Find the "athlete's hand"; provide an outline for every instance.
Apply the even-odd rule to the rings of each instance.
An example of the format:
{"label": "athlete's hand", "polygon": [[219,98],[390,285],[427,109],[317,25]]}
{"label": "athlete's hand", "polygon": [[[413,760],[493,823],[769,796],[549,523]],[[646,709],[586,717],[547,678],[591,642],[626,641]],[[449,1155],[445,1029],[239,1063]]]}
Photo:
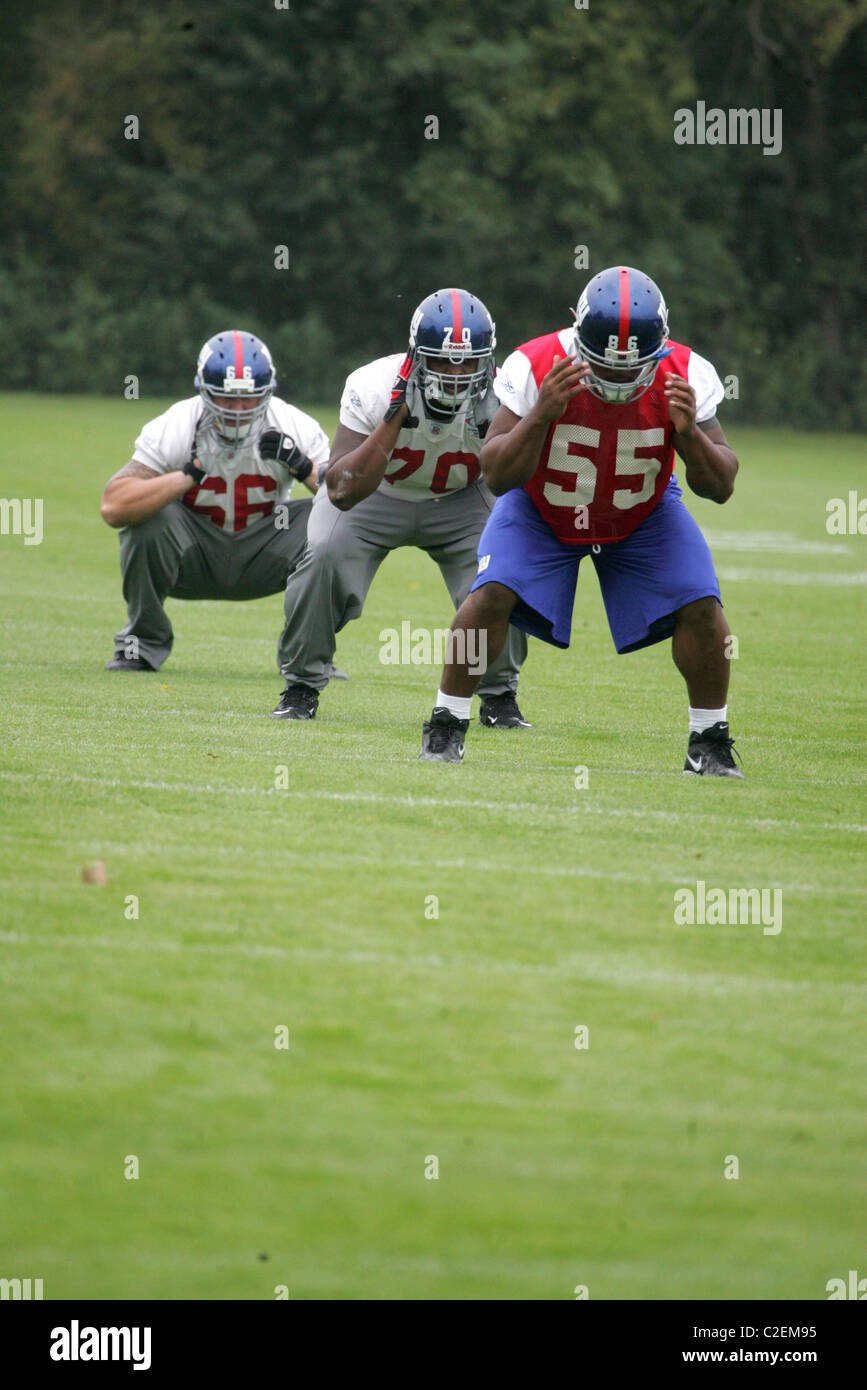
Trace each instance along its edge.
{"label": "athlete's hand", "polygon": [[401,424],[410,424],[407,400],[407,389],[416,366],[414,353],[410,353],[404,358],[392,387],[390,402],[383,418],[386,423],[390,421],[402,410]]}
{"label": "athlete's hand", "polygon": [[472,415],[472,419],[478,432],[479,437],[482,441],[486,436],[491,423],[499,408],[500,404],[491,386],[482,397],[474,402]]}
{"label": "athlete's hand", "polygon": [[284,465],[291,476],[303,482],[313,470],[313,463],[298,447],[290,436],[283,434],[278,430],[272,429],[263,432],[259,437],[258,447],[261,457],[273,459]]}
{"label": "athlete's hand", "polygon": [[189,457],[181,471],[192,479],[194,484],[200,486],[206,477],[206,470],[202,468],[201,461],[197,456],[198,421],[195,428]]}
{"label": "athlete's hand", "polygon": [[543,379],[540,387],[538,400],[534,408],[537,418],[552,422],[559,420],[564,414],[570,400],[580,391],[586,389],[586,378],[590,371],[589,365],[582,361],[575,361],[568,356],[563,358],[555,357],[553,364]]}
{"label": "athlete's hand", "polygon": [[679,436],[686,438],[693,434],[696,428],[696,396],[694,390],[683,377],[673,372],[665,373],[665,385],[664,390],[667,403],[669,416]]}
{"label": "athlete's hand", "polygon": [[206,471],[199,466],[201,461],[197,459],[191,458],[184,465],[181,472],[189,477],[193,480],[193,484],[200,486],[206,477]]}

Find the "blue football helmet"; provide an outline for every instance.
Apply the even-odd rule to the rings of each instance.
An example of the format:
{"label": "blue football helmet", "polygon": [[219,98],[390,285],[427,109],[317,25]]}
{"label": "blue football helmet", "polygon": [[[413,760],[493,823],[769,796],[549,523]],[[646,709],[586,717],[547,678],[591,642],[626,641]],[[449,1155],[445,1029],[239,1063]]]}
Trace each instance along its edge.
{"label": "blue football helmet", "polygon": [[[266,345],[253,334],[237,330],[228,330],[211,337],[203,346],[199,355],[194,385],[205,403],[204,425],[213,420],[217,432],[227,441],[235,444],[247,438],[261,427],[276,386],[276,378],[270,353]],[[257,401],[256,406],[246,410],[234,410],[219,401],[220,397]]]}
{"label": "blue football helmet", "polygon": [[[662,294],[652,279],[634,268],[620,266],[606,269],[594,276],[582,291],[575,314],[574,353],[590,365],[591,373],[585,380],[592,394],[605,402],[623,404],[636,399],[650,388],[659,361],[674,349],[668,346],[668,313]],[[606,380],[593,371],[594,366],[622,373],[622,380]]]}
{"label": "blue football helmet", "polygon": [[[425,412],[440,416],[456,414],[465,403],[482,399],[493,380],[494,370],[495,326],[484,304],[469,292],[455,288],[446,288],[429,295],[416,309],[410,327],[410,351],[418,362],[417,375],[418,385]],[[456,375],[438,371],[431,365],[434,360],[443,357],[455,365],[470,360],[475,364],[473,372]]]}

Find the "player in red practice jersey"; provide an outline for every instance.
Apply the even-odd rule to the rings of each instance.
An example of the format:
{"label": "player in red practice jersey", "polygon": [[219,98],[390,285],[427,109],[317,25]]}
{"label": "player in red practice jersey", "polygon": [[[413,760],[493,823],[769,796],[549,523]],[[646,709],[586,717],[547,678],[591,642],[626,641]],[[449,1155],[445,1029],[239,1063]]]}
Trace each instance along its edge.
{"label": "player in red practice jersey", "polygon": [[[486,641],[489,660],[498,654],[511,624],[556,646],[568,647],[579,564],[588,553],[596,567],[615,647],[621,654],[671,637],[674,661],[686,681],[689,697],[689,742],[684,771],[692,774],[740,777],[727,722],[728,629],[709,547],[683,501],[673,470],[675,452],[684,462],[687,485],[698,495],[724,503],[732,494],[738,462],[715,417],[725,391],[712,365],[688,347],[669,341],[667,308],[657,285],[640,271],[620,265],[598,273],[581,292],[574,326],[530,341],[509,356],[494,384],[500,407],[491,425],[479,460],[486,482],[498,499],[479,543],[479,573],[452,626]],[[471,695],[478,679],[459,663],[448,663],[423,738],[422,759],[462,761]]]}

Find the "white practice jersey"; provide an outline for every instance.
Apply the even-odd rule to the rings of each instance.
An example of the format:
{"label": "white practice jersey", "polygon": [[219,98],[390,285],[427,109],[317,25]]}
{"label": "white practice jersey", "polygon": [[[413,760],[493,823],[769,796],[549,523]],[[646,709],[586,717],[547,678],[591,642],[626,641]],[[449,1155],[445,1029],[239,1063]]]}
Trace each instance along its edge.
{"label": "white practice jersey", "polygon": [[[495,391],[499,401],[515,414],[525,417],[538,401],[539,391],[530,361],[523,351],[516,349],[506,360],[495,381]],[[696,422],[703,422],[714,417],[717,407],[724,398],[724,388],[713,365],[691,349],[688,364],[688,383],[696,391]],[[571,326],[559,332],[564,356],[573,350],[574,330]]]}
{"label": "white practice jersey", "polygon": [[[430,500],[445,493],[465,488],[480,477],[479,457],[482,443],[479,433],[479,420],[491,418],[497,407],[492,392],[482,403],[465,404],[451,420],[435,421],[425,416],[417,389],[411,384],[406,403],[419,422],[415,429],[402,429],[378,491],[411,501]],[[340,423],[367,437],[382,420],[390,401],[392,386],[406,353],[397,353],[371,362],[351,373],[347,379],[340,404]]]}
{"label": "white practice jersey", "polygon": [[[207,472],[202,484],[191,487],[180,499],[185,506],[208,517],[218,527],[233,534],[244,530],[249,522],[272,513],[276,504],[288,499],[294,480],[282,462],[260,458],[255,436],[232,445],[217,434],[212,423],[203,429],[198,427],[205,408],[199,395],[179,402],[145,425],[135,443],[133,457],[161,474],[181,469],[190,458],[195,436],[198,464]],[[314,465],[326,462],[330,452],[328,438],[315,419],[278,398],[271,399],[261,430],[276,429],[289,436]]]}

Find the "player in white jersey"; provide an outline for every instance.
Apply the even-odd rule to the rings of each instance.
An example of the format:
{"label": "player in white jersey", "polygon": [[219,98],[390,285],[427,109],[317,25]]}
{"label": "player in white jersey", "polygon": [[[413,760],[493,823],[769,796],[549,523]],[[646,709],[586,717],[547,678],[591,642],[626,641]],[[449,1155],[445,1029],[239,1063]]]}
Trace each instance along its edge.
{"label": "player in white jersey", "polygon": [[[388,552],[409,545],[425,550],[437,563],[456,607],[462,602],[477,572],[477,543],[494,502],[480,475],[481,442],[498,404],[493,394],[495,329],[484,304],[465,290],[445,289],[426,297],[411,320],[409,354],[399,353],[376,360],[349,374],[341,401],[340,420],[326,474],[311,511],[306,554],[287,582],[284,625],[277,656],[287,684],[273,717],[303,719],[315,717],[319,696],[328,679],[338,633],[348,621],[360,616],[370,583]],[[502,654],[486,671],[479,685],[481,724],[498,728],[529,727],[516,704],[518,673],[527,651],[525,635],[513,628]],[[487,654],[474,653],[481,667]]]}
{"label": "player in white jersey", "polygon": [[128,623],[115,637],[115,656],[106,664],[109,670],[152,671],[159,669],[173,646],[172,628],[163,605],[165,597],[243,600],[281,592],[304,551],[311,500],[288,500],[293,483],[299,479],[313,493],[329,451],[327,435],[313,418],[274,396],[276,378],[268,347],[252,334],[233,329],[210,338],[200,353],[195,381],[198,395],[179,402],[144,427],[135,443],[132,460],[107,483],[100,508],[105,522],[120,530],[120,556]]}

